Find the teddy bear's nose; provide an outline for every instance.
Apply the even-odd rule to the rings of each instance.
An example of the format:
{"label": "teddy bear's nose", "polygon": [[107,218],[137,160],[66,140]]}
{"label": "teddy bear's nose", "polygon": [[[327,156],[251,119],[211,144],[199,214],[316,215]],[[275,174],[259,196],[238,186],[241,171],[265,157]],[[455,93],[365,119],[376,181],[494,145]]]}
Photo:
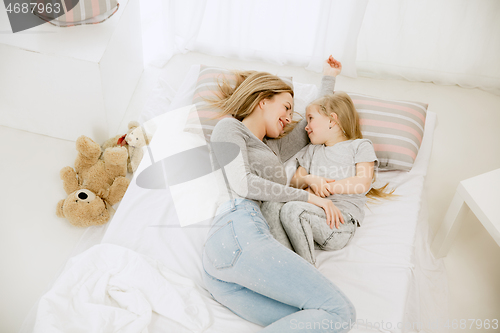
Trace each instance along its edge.
{"label": "teddy bear's nose", "polygon": [[81,191],[78,195],[78,198],[82,200],[83,200],[87,199],[88,195],[86,193],[82,192]]}

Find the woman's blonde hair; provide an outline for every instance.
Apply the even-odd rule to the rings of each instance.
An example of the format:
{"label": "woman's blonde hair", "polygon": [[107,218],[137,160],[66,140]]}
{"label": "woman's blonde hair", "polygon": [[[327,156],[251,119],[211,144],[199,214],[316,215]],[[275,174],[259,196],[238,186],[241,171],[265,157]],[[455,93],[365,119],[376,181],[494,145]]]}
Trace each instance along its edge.
{"label": "woman's blonde hair", "polygon": [[[225,78],[218,81],[219,91],[215,100],[208,99],[206,100],[222,111],[213,119],[226,115],[230,115],[241,121],[252,113],[258,104],[264,99],[271,99],[276,95],[282,93],[290,93],[293,98],[294,94],[292,88],[277,76],[266,72],[248,71],[234,71],[236,78],[236,85],[232,84]],[[298,121],[293,121],[285,125],[284,132],[280,137],[290,132]]]}
{"label": "woman's blonde hair", "polygon": [[[322,113],[327,116],[333,121],[337,123],[347,140],[356,139],[362,139],[363,137],[360,127],[359,115],[350,96],[346,93],[341,91],[337,91],[332,94],[327,95],[312,102],[310,105],[317,105]],[[369,192],[365,195],[369,198],[373,200],[381,198],[391,198],[398,195],[393,194],[395,189],[390,191],[387,189],[388,183],[385,184],[385,185],[379,188],[371,188]],[[376,175],[374,171],[373,176],[372,183],[376,181]],[[334,112],[337,116],[337,122],[332,115]]]}

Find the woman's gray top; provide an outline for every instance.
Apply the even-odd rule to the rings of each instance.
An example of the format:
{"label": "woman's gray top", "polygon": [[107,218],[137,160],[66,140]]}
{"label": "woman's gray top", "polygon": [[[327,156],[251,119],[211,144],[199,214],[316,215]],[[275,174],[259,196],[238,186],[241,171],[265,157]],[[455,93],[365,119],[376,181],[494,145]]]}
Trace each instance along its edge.
{"label": "woman's gray top", "polygon": [[[306,118],[300,121],[294,129],[287,135],[279,139],[264,138],[262,142],[239,120],[232,118],[227,118],[219,121],[212,132],[211,143],[218,142],[234,143],[223,149],[214,149],[217,145],[212,145],[212,162],[216,165],[222,161],[232,161],[224,167],[225,177],[220,170],[216,173],[220,194],[217,201],[217,206],[232,198],[245,198],[253,200],[260,205],[262,201],[275,201],[279,202],[298,201],[307,201],[309,193],[304,190],[286,186],[287,178],[284,163],[310,142],[305,128],[307,124]],[[323,76],[319,97],[334,92],[335,76]],[[235,149],[225,149],[231,146],[239,149],[238,157],[232,159]]]}

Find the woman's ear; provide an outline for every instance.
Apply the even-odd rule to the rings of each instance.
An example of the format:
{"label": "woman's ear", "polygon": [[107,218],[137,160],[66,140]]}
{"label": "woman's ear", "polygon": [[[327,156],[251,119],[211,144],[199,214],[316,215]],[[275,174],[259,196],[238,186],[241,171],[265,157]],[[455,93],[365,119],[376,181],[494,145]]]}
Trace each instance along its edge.
{"label": "woman's ear", "polygon": [[262,110],[264,108],[266,103],[268,100],[265,98],[263,99],[259,102],[259,106]]}

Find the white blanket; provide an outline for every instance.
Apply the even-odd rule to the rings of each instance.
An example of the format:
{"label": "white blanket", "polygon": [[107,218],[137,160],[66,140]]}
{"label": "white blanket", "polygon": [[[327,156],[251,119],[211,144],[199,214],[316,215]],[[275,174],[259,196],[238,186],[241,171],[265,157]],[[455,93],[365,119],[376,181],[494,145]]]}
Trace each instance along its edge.
{"label": "white blanket", "polygon": [[43,296],[40,300],[34,332],[60,332],[83,333],[98,332],[147,333],[154,312],[163,317],[162,325],[165,332],[202,332],[211,325],[211,318],[194,282],[173,272],[157,261],[126,248],[110,244],[99,244],[71,259],[51,290]]}

